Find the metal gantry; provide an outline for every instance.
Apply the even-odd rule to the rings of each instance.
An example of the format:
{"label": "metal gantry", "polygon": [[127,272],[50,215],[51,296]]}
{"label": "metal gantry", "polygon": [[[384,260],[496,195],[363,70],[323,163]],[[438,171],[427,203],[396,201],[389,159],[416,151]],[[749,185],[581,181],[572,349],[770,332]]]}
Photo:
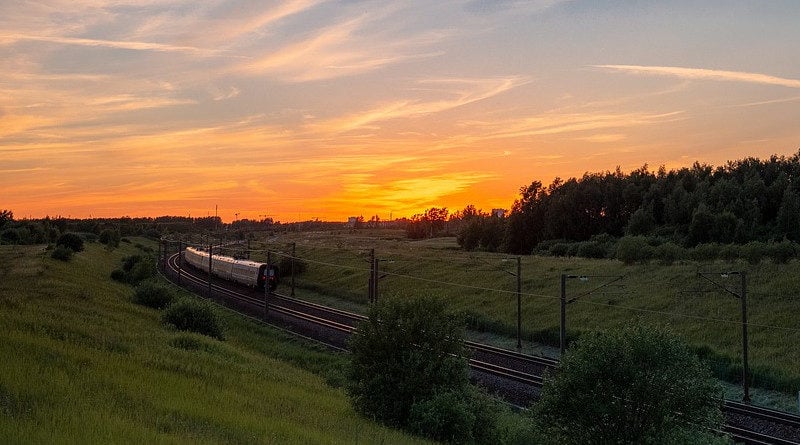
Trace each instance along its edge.
{"label": "metal gantry", "polygon": [[[725,271],[721,272],[698,272],[698,276],[703,278],[741,301],[741,316],[742,338],[742,370],[743,392],[743,402],[750,404],[749,385],[748,344],[747,317],[747,280],[746,271]],[[724,285],[713,280],[711,276],[718,276],[724,279],[737,274],[740,278],[740,292],[738,293]]]}
{"label": "metal gantry", "polygon": [[[614,283],[623,279],[623,276],[617,275],[571,275],[562,273],[560,283],[560,354],[563,355],[566,350],[566,305],[572,303],[580,298],[591,294]],[[566,285],[567,279],[578,279],[581,281],[586,282],[596,278],[605,279],[609,280],[588,291],[578,295],[568,300],[566,297]]]}

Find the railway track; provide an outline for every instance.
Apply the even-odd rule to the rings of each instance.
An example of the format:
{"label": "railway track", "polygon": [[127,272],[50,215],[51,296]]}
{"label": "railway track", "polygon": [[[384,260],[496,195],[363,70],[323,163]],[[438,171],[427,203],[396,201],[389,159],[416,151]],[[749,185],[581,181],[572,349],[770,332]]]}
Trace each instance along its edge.
{"label": "railway track", "polygon": [[[293,326],[292,331],[339,350],[346,350],[348,338],[366,316],[283,295],[272,292],[267,300],[264,293],[220,280],[212,281],[210,297],[221,304],[265,321]],[[558,366],[558,360],[524,354],[480,343],[468,341],[464,344],[470,352],[469,363],[473,378],[476,382],[489,388],[512,404],[521,407],[527,406],[538,397],[545,372],[554,372]],[[723,430],[738,443],[758,445],[773,444],[781,445],[800,444],[800,416],[788,413],[726,400],[722,407],[726,420]],[[184,268],[180,269],[177,261],[178,255],[174,254],[167,259],[166,271],[174,282],[180,276],[179,284],[190,288],[201,293],[207,293],[209,288],[206,274]]]}

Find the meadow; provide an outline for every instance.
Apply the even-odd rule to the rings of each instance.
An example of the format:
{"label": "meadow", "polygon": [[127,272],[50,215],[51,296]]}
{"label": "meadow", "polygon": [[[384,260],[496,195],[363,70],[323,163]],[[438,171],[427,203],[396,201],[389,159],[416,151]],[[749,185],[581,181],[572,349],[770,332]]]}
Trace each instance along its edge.
{"label": "meadow", "polygon": [[68,263],[52,259],[44,246],[0,246],[0,325],[3,337],[0,348],[0,443],[217,443],[236,444],[259,443],[427,443],[363,419],[353,411],[341,386],[346,358],[245,317],[218,308],[225,331],[225,342],[196,334],[170,330],[161,324],[159,311],[130,303],[133,289],[108,278],[123,257],[138,253],[137,247],[127,242],[112,251],[97,243],[87,243],[85,251],[77,254]]}
{"label": "meadow", "polygon": [[[619,326],[636,319],[668,326],[694,346],[699,353],[711,361],[718,375],[732,383],[730,398],[740,397],[735,385],[740,378],[742,347],[741,303],[732,293],[741,293],[741,283],[738,275],[721,276],[721,271],[744,271],[747,275],[749,358],[753,386],[779,390],[796,398],[800,382],[800,261],[794,260],[786,264],[774,264],[767,260],[755,266],[744,261],[680,262],[667,266],[658,263],[625,265],[621,261],[524,255],[521,259],[523,351],[557,357],[560,316],[560,274],[584,276],[588,279],[568,279],[565,287],[567,299],[577,298],[566,307],[566,326],[570,340],[578,338],[582,332]],[[362,230],[354,232],[342,231],[286,233],[270,238],[266,244],[252,245],[256,249],[267,247],[281,256],[288,255],[294,242],[297,256],[306,263],[306,272],[295,277],[297,295],[363,312],[367,304],[370,250],[374,248],[380,269],[379,298],[387,296],[410,297],[423,294],[440,296],[450,302],[451,308],[464,314],[475,334],[511,348],[516,347],[517,311],[516,282],[516,257],[499,254],[461,251],[452,237],[410,242],[401,231],[379,230]],[[717,285],[699,276],[697,272],[707,272]],[[278,291],[286,290],[289,280],[285,278]]]}

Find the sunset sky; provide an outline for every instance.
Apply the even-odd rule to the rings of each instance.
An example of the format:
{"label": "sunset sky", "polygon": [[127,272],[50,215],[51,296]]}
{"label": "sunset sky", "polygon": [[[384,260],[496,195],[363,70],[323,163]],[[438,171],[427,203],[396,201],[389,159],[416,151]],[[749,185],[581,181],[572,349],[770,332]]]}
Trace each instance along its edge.
{"label": "sunset sky", "polygon": [[717,165],[747,156],[793,155],[800,146],[800,1],[659,1],[655,0],[423,1],[52,0],[0,2],[0,209],[11,209],[16,217],[208,216],[218,207],[222,220],[270,217],[285,222],[310,219],[345,220],[349,216],[407,217],[433,206],[456,211],[471,203],[480,209],[510,208],[522,186],[604,170],[687,166],[696,161]]}

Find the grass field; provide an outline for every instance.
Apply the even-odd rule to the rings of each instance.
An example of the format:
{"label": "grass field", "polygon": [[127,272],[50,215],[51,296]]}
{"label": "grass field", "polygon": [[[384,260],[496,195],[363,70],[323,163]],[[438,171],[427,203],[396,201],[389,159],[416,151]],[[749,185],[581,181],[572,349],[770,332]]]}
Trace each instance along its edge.
{"label": "grass field", "polygon": [[162,327],[159,311],[131,304],[132,288],[109,280],[109,275],[123,257],[137,252],[134,246],[124,243],[114,252],[92,243],[68,263],[52,259],[42,246],[0,246],[0,327],[3,339],[0,348],[0,443],[331,443],[424,443],[418,440],[360,418],[351,408],[344,392],[327,384],[340,382],[345,359],[253,321],[219,310],[225,329],[226,342]]}
{"label": "grass field", "polygon": [[[569,279],[566,284],[566,298],[581,297],[566,307],[568,336],[573,338],[583,331],[607,328],[627,323],[634,319],[668,325],[694,345],[719,361],[730,362],[726,372],[733,382],[738,378],[741,360],[741,301],[721,288],[699,277],[697,272],[745,271],[747,275],[749,354],[754,386],[775,387],[795,398],[800,385],[800,262],[795,260],[785,264],[773,264],[768,261],[754,266],[745,262],[685,263],[663,266],[656,263],[627,266],[618,261],[526,256],[522,260],[522,320],[526,351],[542,351],[531,339],[557,344],[560,315],[560,274],[587,275],[589,280]],[[375,249],[383,276],[379,286],[381,295],[411,296],[424,294],[437,295],[448,300],[453,308],[469,314],[474,326],[510,337],[506,345],[516,345],[516,259],[498,254],[464,252],[459,250],[453,238],[413,241],[405,240],[402,232],[362,230],[357,232],[293,233],[282,234],[267,241],[271,250],[289,253],[289,243],[296,243],[297,255],[307,263],[307,272],[296,278],[299,295],[329,300],[334,296],[352,309],[361,311],[366,304],[370,249]],[[739,276],[724,278],[716,274],[711,278],[736,293],[740,292]],[[616,276],[624,277],[614,285],[601,287]],[[284,279],[282,289],[289,283]]]}

